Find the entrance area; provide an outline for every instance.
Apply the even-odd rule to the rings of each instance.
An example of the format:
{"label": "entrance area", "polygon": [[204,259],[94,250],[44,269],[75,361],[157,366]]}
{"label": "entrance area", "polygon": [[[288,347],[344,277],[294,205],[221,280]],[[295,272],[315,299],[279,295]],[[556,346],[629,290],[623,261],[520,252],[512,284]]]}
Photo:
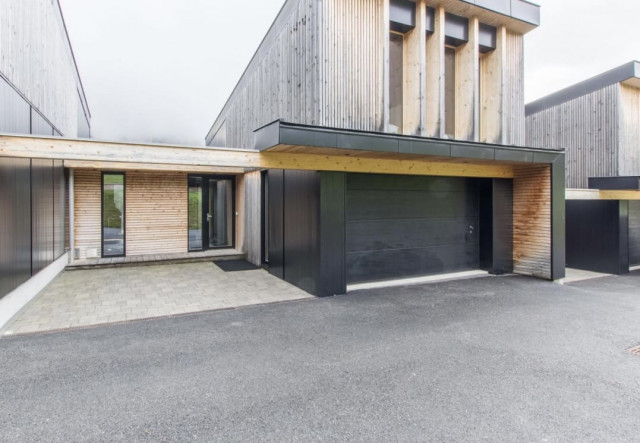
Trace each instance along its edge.
{"label": "entrance area", "polygon": [[188,199],[189,204],[188,213],[189,228],[188,233],[189,251],[202,251],[211,249],[234,248],[234,187],[235,177],[190,175],[188,179]]}

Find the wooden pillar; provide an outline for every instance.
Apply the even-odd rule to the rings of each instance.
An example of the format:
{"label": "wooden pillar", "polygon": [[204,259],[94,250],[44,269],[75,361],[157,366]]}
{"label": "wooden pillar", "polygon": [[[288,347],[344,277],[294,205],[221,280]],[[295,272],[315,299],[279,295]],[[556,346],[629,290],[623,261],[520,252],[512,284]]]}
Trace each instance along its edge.
{"label": "wooden pillar", "polygon": [[382,76],[383,80],[382,84],[383,92],[382,90],[383,102],[383,125],[382,132],[389,132],[389,123],[390,119],[389,110],[390,99],[389,95],[390,77],[389,65],[390,45],[389,39],[390,31],[390,0],[383,0],[383,34],[382,38],[383,58],[383,74]]}
{"label": "wooden pillar", "polygon": [[505,59],[506,51],[506,28],[502,26],[496,30],[496,48],[492,51],[481,57],[480,68],[480,141],[488,143],[506,144],[505,121],[505,93],[506,63]]}
{"label": "wooden pillar", "polygon": [[456,129],[455,138],[459,140],[479,141],[479,21],[477,17],[469,18],[469,30],[468,28],[469,41],[456,51]]}
{"label": "wooden pillar", "polygon": [[444,137],[444,118],[445,110],[444,103],[445,67],[444,63],[445,53],[445,9],[440,6],[435,9],[434,16],[434,32],[426,40],[425,101],[425,136],[441,138]]}
{"label": "wooden pillar", "polygon": [[423,135],[425,126],[424,98],[425,90],[426,44],[426,16],[427,8],[424,0],[417,0],[416,5],[416,25],[414,29],[405,35],[404,44],[404,66],[403,111],[404,117],[402,133],[410,135]]}

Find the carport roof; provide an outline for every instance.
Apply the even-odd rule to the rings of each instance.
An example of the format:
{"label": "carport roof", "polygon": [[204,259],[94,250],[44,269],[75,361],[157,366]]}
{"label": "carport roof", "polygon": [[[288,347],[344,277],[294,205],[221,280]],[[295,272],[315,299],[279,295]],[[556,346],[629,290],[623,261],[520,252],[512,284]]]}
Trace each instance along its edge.
{"label": "carport roof", "polygon": [[341,153],[345,155],[362,156],[368,154],[387,154],[394,157],[415,155],[430,156],[457,161],[471,160],[485,162],[534,163],[549,164],[564,156],[564,150],[555,150],[503,145],[383,133],[340,129],[297,124],[290,123],[282,120],[277,120],[256,130],[254,148],[262,152],[287,152],[329,154]]}

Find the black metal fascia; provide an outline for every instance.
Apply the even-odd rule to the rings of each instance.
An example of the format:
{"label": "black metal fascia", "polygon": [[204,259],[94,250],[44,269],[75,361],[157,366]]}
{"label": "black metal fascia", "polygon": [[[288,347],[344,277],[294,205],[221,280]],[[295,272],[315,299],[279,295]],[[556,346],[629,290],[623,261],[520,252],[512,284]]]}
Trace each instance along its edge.
{"label": "black metal fascia", "polygon": [[410,154],[469,159],[540,164],[552,164],[561,158],[564,163],[564,151],[461,141],[361,131],[294,124],[277,120],[255,131],[255,150],[266,151],[278,145],[288,145],[353,150],[360,150],[364,152],[381,152],[403,154]]}
{"label": "black metal fascia", "polygon": [[589,189],[608,190],[640,190],[640,176],[615,176],[613,177],[590,177],[588,180]]}
{"label": "black metal fascia", "polygon": [[391,30],[397,32],[406,33],[415,28],[416,22],[416,3],[408,0],[391,0],[389,5],[390,25]]}

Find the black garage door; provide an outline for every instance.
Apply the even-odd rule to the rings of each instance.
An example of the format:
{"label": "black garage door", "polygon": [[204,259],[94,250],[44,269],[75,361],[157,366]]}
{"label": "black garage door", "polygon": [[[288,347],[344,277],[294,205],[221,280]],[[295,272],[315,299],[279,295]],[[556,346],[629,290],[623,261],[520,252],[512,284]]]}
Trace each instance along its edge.
{"label": "black garage door", "polygon": [[630,201],[629,206],[629,242],[630,266],[640,266],[640,201]]}
{"label": "black garage door", "polygon": [[353,283],[455,272],[479,268],[479,198],[477,182],[473,179],[441,177],[421,177],[363,174],[348,174],[347,179],[347,191],[346,210],[347,284]]}

